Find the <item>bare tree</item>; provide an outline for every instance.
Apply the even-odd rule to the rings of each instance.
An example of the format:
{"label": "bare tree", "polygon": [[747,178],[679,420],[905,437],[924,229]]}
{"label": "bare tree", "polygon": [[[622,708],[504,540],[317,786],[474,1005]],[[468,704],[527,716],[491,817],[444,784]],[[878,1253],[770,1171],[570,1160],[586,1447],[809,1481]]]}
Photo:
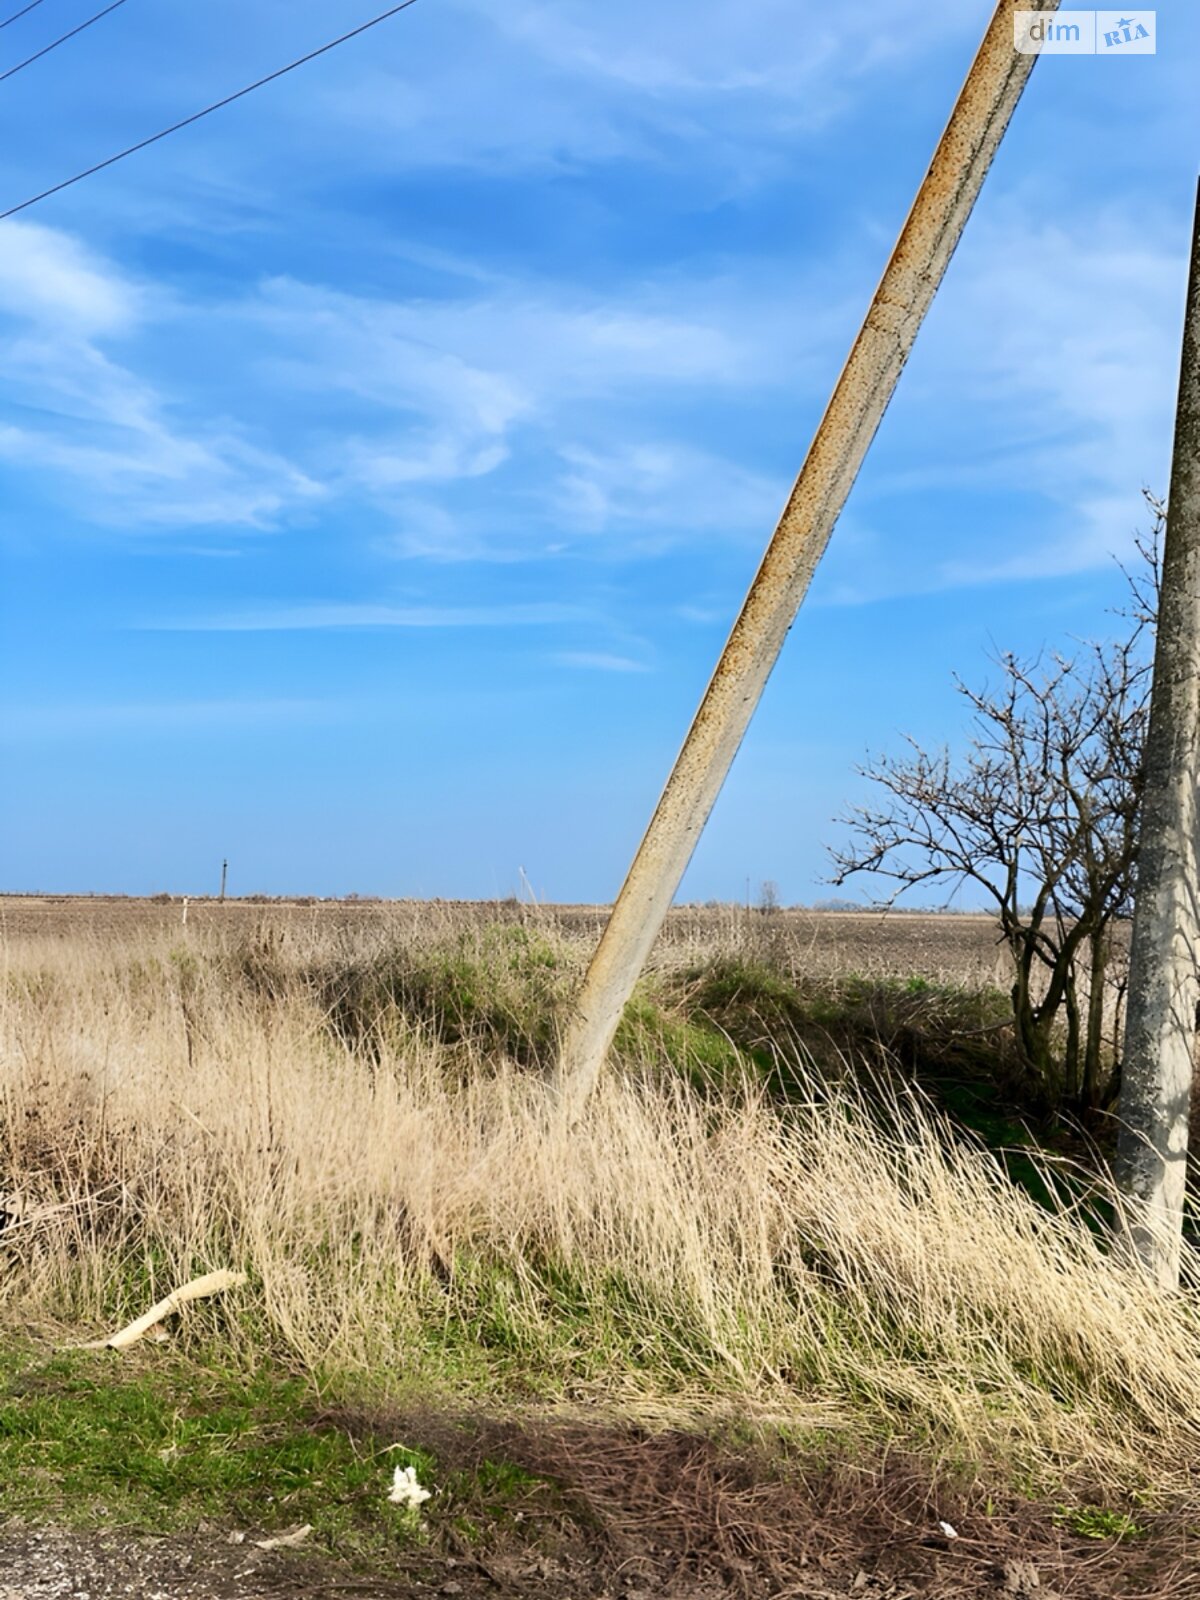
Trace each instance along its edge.
{"label": "bare tree", "polygon": [[1154,535],[1139,545],[1143,566],[1128,575],[1132,604],[1122,612],[1123,637],[1025,663],[1009,652],[999,657],[1000,683],[977,691],[957,682],[972,711],[973,734],[965,757],[955,762],[947,748],[931,753],[910,738],[906,756],[876,758],[859,770],[884,792],[880,802],[856,808],[845,820],[853,830],[850,844],[832,852],[837,886],[860,871],[883,875],[896,884],[892,899],[923,885],[942,884],[951,895],[971,885],[993,904],[1014,964],[1012,1003],[1016,1039],[1032,1081],[1050,1102],[1090,1112],[1111,1102],[1117,1086],[1115,1037],[1106,1052],[1105,991],[1114,952],[1114,923],[1130,912],[1136,862],[1150,674],[1148,635],[1153,630],[1163,506],[1147,495],[1154,517]]}

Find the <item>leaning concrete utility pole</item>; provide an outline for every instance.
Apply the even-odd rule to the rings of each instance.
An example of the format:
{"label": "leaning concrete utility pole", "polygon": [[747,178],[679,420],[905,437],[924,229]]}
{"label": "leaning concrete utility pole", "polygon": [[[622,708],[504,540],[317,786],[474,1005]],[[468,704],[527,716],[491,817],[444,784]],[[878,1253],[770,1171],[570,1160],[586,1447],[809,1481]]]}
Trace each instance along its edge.
{"label": "leaning concrete utility pole", "polygon": [[558,1064],[554,1085],[559,1111],[571,1119],[579,1114],[594,1084],[623,1011],[667,911],[916,338],[1037,56],[1014,47],[1016,12],[1053,13],[1060,0],[999,1],[801,470],[614,907],[588,971]]}
{"label": "leaning concrete utility pole", "polygon": [[1138,1261],[1167,1289],[1179,1282],[1193,1056],[1200,997],[1198,950],[1197,784],[1200,779],[1200,193],[1198,189],[1187,298],[1147,744],[1120,1104],[1117,1177],[1126,1198],[1125,1234]]}

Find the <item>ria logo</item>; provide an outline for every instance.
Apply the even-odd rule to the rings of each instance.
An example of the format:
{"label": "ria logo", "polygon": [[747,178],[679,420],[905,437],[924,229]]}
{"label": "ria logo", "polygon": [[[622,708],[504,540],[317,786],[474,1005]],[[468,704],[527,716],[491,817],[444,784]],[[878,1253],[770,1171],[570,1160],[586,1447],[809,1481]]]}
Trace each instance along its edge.
{"label": "ria logo", "polygon": [[1144,55],[1156,53],[1156,11],[1108,11],[1074,10],[1047,12],[1022,10],[1014,12],[1014,46],[1020,52],[1026,54]]}
{"label": "ria logo", "polygon": [[[1117,15],[1108,13],[1097,13],[1098,32],[1100,36],[1097,49],[1119,49],[1132,44],[1136,46],[1143,40],[1149,41],[1149,47],[1152,52],[1154,43],[1153,34],[1154,13],[1148,13],[1151,26],[1147,27],[1140,14],[1130,17],[1118,17],[1113,28],[1105,28],[1101,18]],[[1145,47],[1139,47],[1136,53],[1145,53]]]}

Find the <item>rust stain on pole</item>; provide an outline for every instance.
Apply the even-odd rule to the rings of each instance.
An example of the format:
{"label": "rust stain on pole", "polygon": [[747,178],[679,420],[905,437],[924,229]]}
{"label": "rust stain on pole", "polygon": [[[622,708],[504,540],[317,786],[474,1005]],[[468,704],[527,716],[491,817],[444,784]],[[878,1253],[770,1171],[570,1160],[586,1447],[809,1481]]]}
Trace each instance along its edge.
{"label": "rust stain on pole", "polygon": [[1015,10],[1054,12],[1060,0],[1000,0],[808,452],[804,463],[627,877],[589,968],[558,1065],[554,1086],[560,1110],[573,1117],[581,1111],[607,1053],[620,1018],[667,911],[892,393],[1037,56],[1019,52],[1014,45]]}

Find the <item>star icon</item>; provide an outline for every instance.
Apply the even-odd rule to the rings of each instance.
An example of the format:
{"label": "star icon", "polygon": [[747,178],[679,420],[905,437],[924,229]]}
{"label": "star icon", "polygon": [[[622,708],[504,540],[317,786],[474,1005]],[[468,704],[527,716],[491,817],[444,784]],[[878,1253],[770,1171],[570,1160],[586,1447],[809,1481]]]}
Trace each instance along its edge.
{"label": "star icon", "polygon": [[1127,29],[1133,26],[1133,19],[1119,18],[1116,26],[1121,29]]}

